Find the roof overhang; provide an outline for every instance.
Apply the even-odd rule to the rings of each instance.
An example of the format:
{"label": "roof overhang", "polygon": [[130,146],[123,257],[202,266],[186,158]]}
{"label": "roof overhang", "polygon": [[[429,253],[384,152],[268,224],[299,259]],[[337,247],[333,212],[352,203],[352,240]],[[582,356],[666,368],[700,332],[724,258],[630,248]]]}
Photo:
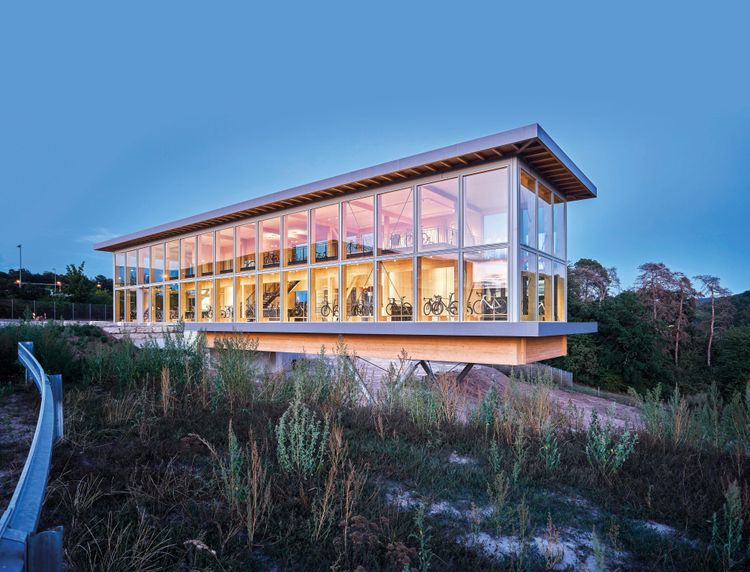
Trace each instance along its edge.
{"label": "roof overhang", "polygon": [[445,173],[466,167],[492,162],[502,158],[519,157],[571,201],[596,197],[597,191],[594,185],[538,124],[531,125],[452,145],[288,189],[101,242],[94,245],[94,249],[110,252],[223,224],[333,197],[413,180],[421,177]]}

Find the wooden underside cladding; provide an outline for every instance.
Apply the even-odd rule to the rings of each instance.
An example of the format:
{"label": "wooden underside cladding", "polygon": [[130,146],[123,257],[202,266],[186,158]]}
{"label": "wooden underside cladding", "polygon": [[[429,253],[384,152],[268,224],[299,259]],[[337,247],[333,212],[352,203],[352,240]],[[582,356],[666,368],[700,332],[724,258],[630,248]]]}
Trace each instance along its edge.
{"label": "wooden underside cladding", "polygon": [[483,337],[411,336],[356,334],[342,335],[295,333],[215,333],[207,332],[207,344],[212,348],[216,339],[237,336],[258,340],[258,351],[317,354],[324,345],[327,354],[333,353],[340,338],[352,352],[363,357],[380,358],[396,361],[402,350],[406,350],[410,359],[468,363],[507,365],[520,365],[566,355],[567,351],[567,336],[533,337]]}

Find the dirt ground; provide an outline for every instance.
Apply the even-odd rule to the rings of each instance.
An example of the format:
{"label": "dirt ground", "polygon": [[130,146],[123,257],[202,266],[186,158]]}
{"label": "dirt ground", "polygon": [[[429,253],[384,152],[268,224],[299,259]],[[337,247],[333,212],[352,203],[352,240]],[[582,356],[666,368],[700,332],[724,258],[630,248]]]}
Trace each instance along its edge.
{"label": "dirt ground", "polygon": [[[584,424],[588,424],[594,411],[600,419],[609,418],[615,427],[622,428],[630,426],[641,427],[640,413],[637,408],[619,403],[605,397],[599,397],[559,386],[551,390],[550,397],[564,410],[574,407],[582,416]],[[475,365],[462,382],[466,395],[468,408],[475,408],[494,384],[501,395],[509,389],[510,379],[505,374],[489,366]],[[388,360],[366,359],[359,358],[358,363],[372,390],[376,391],[389,364]],[[456,375],[462,370],[463,364],[448,364],[432,362],[431,366],[434,372]],[[529,394],[535,389],[533,384],[518,382],[516,386],[518,391]],[[418,375],[424,375],[424,371],[420,367],[414,372]]]}
{"label": "dirt ground", "polygon": [[0,514],[4,510],[12,494],[25,462],[34,433],[38,414],[39,401],[32,391],[21,390],[0,397]]}

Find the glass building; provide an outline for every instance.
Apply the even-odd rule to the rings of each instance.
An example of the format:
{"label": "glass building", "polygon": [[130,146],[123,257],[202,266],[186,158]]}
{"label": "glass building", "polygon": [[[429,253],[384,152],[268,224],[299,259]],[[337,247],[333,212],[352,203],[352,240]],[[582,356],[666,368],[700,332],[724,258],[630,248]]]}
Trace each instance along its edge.
{"label": "glass building", "polygon": [[98,244],[97,249],[113,252],[116,319],[125,322],[185,322],[186,328],[206,330],[210,340],[216,335],[248,335],[259,339],[261,349],[276,351],[302,347],[313,353],[340,335],[360,354],[395,358],[401,347],[416,358],[454,361],[467,354],[478,363],[525,363],[565,354],[567,335],[595,331],[595,324],[567,324],[567,208],[577,200],[596,197],[596,188],[537,124],[316,182]]}

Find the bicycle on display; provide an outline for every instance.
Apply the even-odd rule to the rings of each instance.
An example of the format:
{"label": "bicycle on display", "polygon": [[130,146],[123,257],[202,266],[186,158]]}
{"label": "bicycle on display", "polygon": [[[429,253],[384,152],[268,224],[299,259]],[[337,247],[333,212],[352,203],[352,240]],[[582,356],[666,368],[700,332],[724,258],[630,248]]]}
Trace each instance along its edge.
{"label": "bicycle on display", "polygon": [[475,314],[480,315],[491,315],[496,314],[507,315],[507,299],[494,296],[489,298],[482,296],[469,305],[467,305],[467,311],[469,315]]}
{"label": "bicycle on display", "polygon": [[323,303],[321,304],[320,313],[322,317],[328,317],[332,315],[334,318],[338,317],[338,304],[331,305],[326,294],[323,299]]}
{"label": "bicycle on display", "polygon": [[256,313],[255,305],[253,304],[249,304],[246,306],[245,313],[245,319],[248,321],[255,321]]}
{"label": "bicycle on display", "polygon": [[280,260],[278,252],[274,251],[270,251],[272,252],[267,252],[263,254],[263,266],[268,267],[279,266]]}
{"label": "bicycle on display", "polygon": [[389,298],[389,301],[385,308],[386,314],[391,317],[396,316],[400,317],[403,316],[411,316],[413,311],[412,304],[404,301],[406,297],[401,295],[399,303],[395,298]]}
{"label": "bicycle on display", "polygon": [[453,294],[450,292],[447,303],[442,295],[436,294],[431,298],[424,298],[425,302],[423,308],[424,315],[428,316],[432,315],[439,316],[446,312],[452,316],[458,315],[458,303]]}
{"label": "bicycle on display", "polygon": [[295,318],[299,318],[306,317],[307,313],[307,304],[304,302],[296,302],[294,307],[289,310],[289,316]]}
{"label": "bicycle on display", "polygon": [[361,298],[353,304],[351,308],[351,312],[352,316],[372,316],[373,312],[372,303],[367,303]]}
{"label": "bicycle on display", "polygon": [[223,319],[227,319],[231,320],[233,317],[233,309],[230,305],[220,309],[220,317]]}

